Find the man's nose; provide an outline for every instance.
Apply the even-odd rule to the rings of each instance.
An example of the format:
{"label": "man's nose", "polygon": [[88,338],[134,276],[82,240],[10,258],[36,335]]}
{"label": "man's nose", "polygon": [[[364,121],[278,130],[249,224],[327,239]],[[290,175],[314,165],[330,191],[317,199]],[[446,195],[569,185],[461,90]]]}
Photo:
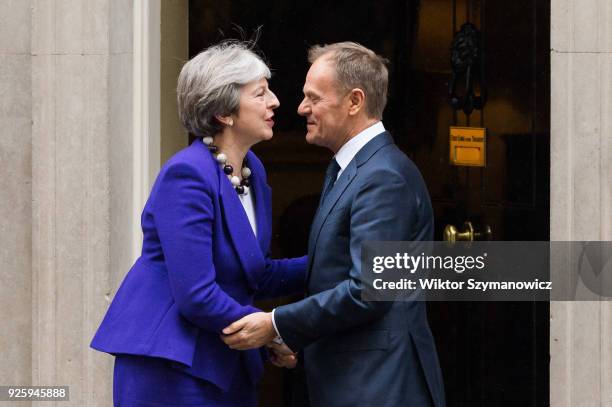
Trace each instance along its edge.
{"label": "man's nose", "polygon": [[300,103],[298,107],[297,112],[299,115],[304,116],[308,114],[309,113],[309,109],[307,105],[306,99],[303,99],[301,103]]}

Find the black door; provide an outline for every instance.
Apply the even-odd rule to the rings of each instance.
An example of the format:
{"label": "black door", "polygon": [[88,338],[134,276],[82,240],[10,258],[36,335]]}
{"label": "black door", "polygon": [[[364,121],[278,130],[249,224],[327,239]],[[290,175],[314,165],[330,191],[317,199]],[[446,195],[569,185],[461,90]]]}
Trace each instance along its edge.
{"label": "black door", "polygon": [[[215,1],[191,0],[189,18],[190,55],[223,38],[249,36],[257,26],[263,26],[258,44],[273,68],[272,86],[282,105],[276,112],[275,139],[254,148],[265,164],[273,191],[274,237],[273,254],[278,257],[305,254],[307,235],[330,152],[304,144],[305,123],[295,112],[302,97],[301,90],[307,69],[306,52],[309,45],[348,40],[360,42],[390,59],[390,92],[384,122],[401,148],[421,169],[431,194],[436,218],[436,239],[441,241],[446,225],[461,226],[469,220],[479,232],[489,226],[493,240],[549,240],[549,31],[550,5],[548,1],[528,0],[503,1],[499,0],[347,1]],[[548,406],[549,360],[549,310],[547,303],[430,303],[427,309],[439,352],[449,406]],[[448,91],[452,73],[449,54],[454,32],[469,20],[480,31],[483,57],[479,64],[480,80],[475,93],[487,95],[486,105],[468,116],[463,111],[455,112],[448,103]],[[449,126],[471,126],[487,128],[487,167],[462,167],[449,164]],[[261,406],[305,405],[300,372],[283,372],[270,367],[261,387]],[[240,26],[246,34],[240,34],[233,24]],[[259,304],[267,309],[276,303]]]}

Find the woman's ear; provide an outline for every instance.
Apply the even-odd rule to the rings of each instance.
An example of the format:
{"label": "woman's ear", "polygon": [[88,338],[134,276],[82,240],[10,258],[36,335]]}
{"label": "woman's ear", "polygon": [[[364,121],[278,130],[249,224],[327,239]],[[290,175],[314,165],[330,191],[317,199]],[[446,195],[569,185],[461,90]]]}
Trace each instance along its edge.
{"label": "woman's ear", "polygon": [[349,115],[355,115],[364,108],[365,99],[365,95],[362,89],[356,88],[351,90],[348,96],[349,100]]}
{"label": "woman's ear", "polygon": [[215,115],[215,118],[218,122],[227,127],[229,127],[233,126],[233,119],[231,116],[227,116]]}

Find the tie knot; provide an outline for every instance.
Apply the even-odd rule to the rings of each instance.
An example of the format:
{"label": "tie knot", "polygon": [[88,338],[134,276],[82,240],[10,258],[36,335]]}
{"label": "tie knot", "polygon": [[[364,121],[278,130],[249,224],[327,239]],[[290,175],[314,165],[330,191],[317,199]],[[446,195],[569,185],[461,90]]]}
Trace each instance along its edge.
{"label": "tie knot", "polygon": [[326,178],[331,178],[334,182],[340,170],[340,166],[339,165],[335,159],[332,159],[326,170]]}

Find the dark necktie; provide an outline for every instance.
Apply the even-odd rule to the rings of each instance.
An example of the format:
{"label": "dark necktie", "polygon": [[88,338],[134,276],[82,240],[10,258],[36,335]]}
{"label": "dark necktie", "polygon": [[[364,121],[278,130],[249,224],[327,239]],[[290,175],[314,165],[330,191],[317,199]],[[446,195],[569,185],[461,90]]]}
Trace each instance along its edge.
{"label": "dark necktie", "polygon": [[327,168],[324,183],[323,191],[321,195],[320,206],[322,205],[326,197],[332,189],[335,182],[338,174],[340,170],[340,166],[335,159],[332,159],[330,163]]}

